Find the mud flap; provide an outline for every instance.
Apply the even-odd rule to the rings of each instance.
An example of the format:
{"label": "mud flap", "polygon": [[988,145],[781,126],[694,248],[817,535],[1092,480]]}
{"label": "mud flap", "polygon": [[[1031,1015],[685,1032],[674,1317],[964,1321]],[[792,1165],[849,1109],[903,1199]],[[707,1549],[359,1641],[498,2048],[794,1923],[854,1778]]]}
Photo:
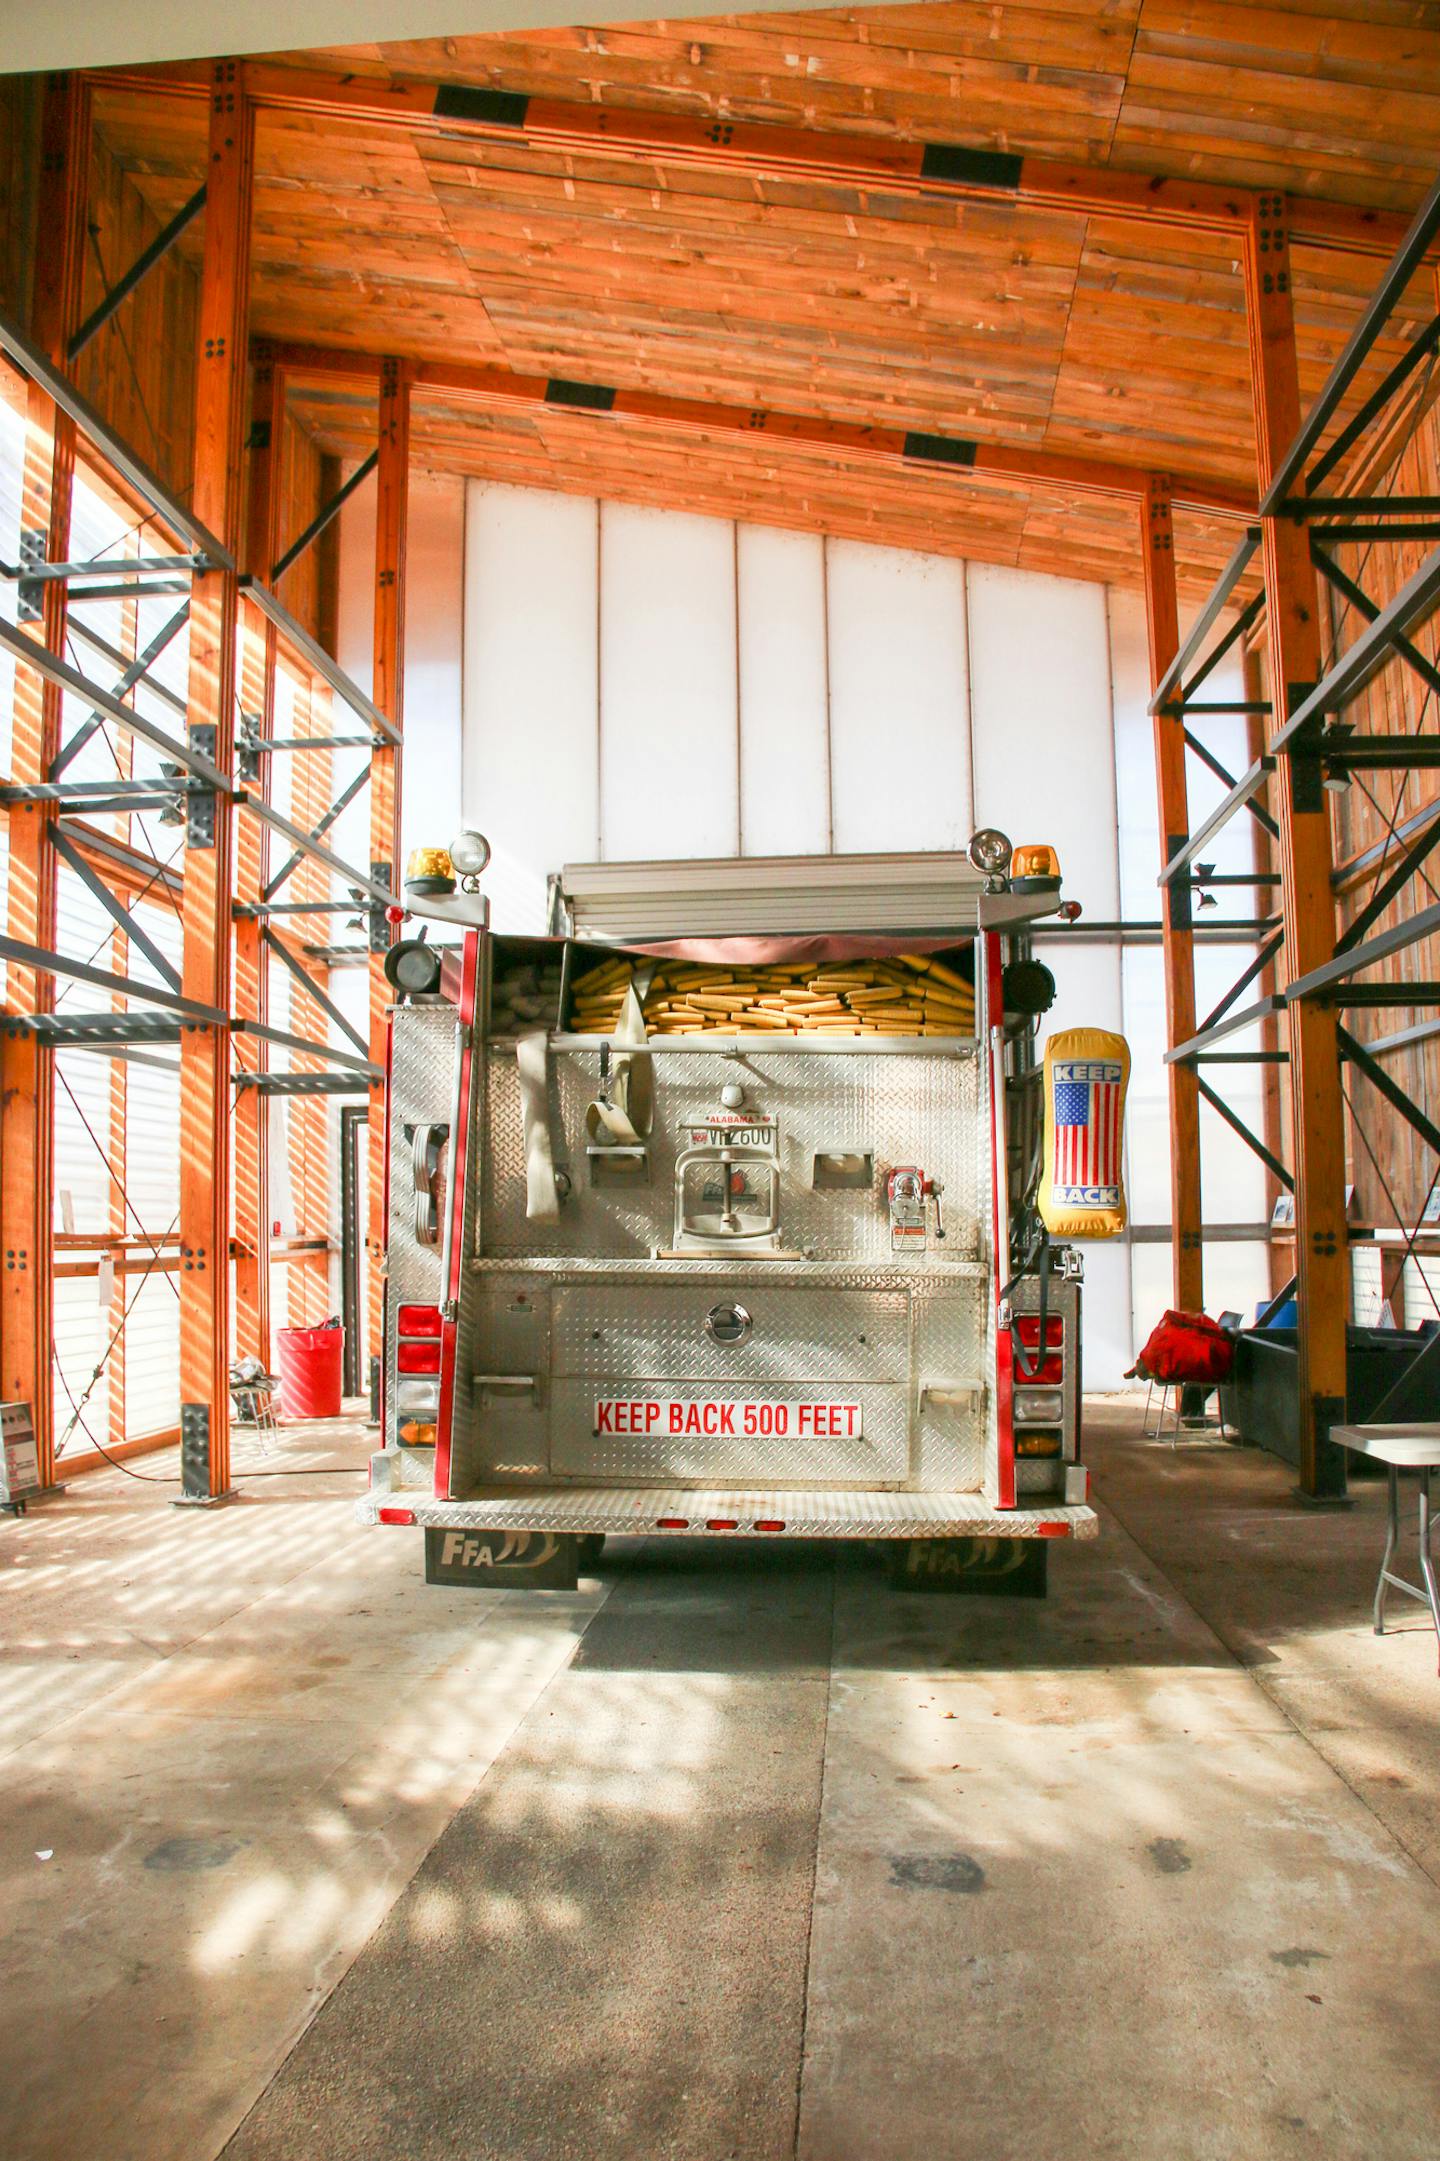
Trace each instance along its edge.
{"label": "mud flap", "polygon": [[890,1541],[887,1557],[891,1581],[904,1590],[1041,1598],[1047,1595],[1048,1544],[1045,1540],[982,1537],[956,1537]]}
{"label": "mud flap", "polygon": [[466,1530],[427,1526],[425,1530],[425,1581],[429,1584],[459,1587],[506,1589],[576,1589],[580,1541],[573,1535],[545,1532]]}

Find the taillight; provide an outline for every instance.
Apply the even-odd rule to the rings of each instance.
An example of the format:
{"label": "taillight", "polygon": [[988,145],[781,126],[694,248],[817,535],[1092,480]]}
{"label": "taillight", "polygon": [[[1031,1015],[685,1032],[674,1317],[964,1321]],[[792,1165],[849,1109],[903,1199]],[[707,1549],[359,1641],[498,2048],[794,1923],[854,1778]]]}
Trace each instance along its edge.
{"label": "taillight", "polygon": [[440,1345],[436,1343],[407,1343],[402,1341],[397,1347],[396,1363],[398,1374],[438,1374],[440,1370]]}
{"label": "taillight", "polygon": [[710,1531],[735,1531],[738,1527],[738,1519],[720,1519],[707,1519],[706,1529]]}
{"label": "taillight", "polygon": [[676,1517],[657,1518],[655,1527],[662,1530],[685,1530],[689,1528],[688,1519]]}
{"label": "taillight", "polygon": [[1062,1452],[1062,1437],[1060,1431],[1053,1429],[1036,1428],[1020,1432],[1016,1437],[1015,1450],[1017,1456],[1029,1458],[1057,1458]]}
{"label": "taillight", "polygon": [[[1018,1315],[1014,1324],[1022,1343],[1031,1348],[1037,1346],[1040,1340],[1040,1323],[1038,1315]],[[1047,1316],[1045,1338],[1047,1347],[1058,1347],[1063,1343],[1064,1324],[1061,1318]]]}
{"label": "taillight", "polygon": [[413,1511],[404,1508],[392,1507],[382,1507],[377,1512],[379,1522],[392,1525],[413,1526],[416,1520]]}
{"label": "taillight", "polygon": [[399,1307],[397,1316],[398,1334],[402,1337],[414,1337],[438,1339],[442,1332],[442,1315],[438,1306],[415,1304],[406,1304]]}
{"label": "taillight", "polygon": [[785,1528],[785,1521],[777,1519],[762,1519],[755,1521],[753,1527],[756,1532],[783,1532]]}

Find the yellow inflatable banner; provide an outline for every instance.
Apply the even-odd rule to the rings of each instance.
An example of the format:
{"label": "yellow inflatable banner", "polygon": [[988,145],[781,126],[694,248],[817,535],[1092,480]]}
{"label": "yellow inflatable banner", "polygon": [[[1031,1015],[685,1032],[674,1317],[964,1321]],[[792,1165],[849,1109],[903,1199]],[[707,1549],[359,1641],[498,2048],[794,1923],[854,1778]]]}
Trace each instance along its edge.
{"label": "yellow inflatable banner", "polygon": [[1098,1029],[1075,1029],[1055,1034],[1046,1041],[1043,1063],[1044,1119],[1044,1159],[1037,1209],[1051,1236],[1068,1239],[1098,1239],[1120,1235],[1127,1223],[1123,1173],[1124,1105],[1130,1065],[1128,1046],[1122,1036]]}

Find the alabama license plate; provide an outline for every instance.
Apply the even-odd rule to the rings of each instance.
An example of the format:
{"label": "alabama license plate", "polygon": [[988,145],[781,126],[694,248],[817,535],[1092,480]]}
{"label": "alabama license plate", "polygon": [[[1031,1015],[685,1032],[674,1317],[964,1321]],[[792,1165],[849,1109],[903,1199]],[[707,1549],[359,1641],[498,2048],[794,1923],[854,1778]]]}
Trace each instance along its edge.
{"label": "alabama license plate", "polygon": [[595,1402],[594,1433],[603,1435],[727,1438],[742,1437],[853,1440],[862,1435],[860,1403],[827,1401],[738,1401],[710,1398],[602,1399]]}

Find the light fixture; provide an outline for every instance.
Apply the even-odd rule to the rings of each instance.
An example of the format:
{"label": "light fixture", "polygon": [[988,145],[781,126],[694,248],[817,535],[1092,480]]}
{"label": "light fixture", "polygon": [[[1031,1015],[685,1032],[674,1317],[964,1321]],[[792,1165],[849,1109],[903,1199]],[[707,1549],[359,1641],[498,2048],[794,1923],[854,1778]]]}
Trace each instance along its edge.
{"label": "light fixture", "polygon": [[448,852],[454,871],[466,880],[478,878],[486,868],[491,858],[491,848],[485,836],[472,829],[463,829],[452,841]]}
{"label": "light fixture", "polygon": [[1058,892],[1061,883],[1060,866],[1056,850],[1048,844],[1032,844],[1014,849],[1011,880],[1013,890],[1020,895]]}
{"label": "light fixture", "polygon": [[406,893],[414,897],[448,897],[455,891],[455,877],[450,855],[444,848],[422,847],[412,851],[407,862],[405,876]]}
{"label": "light fixture", "polygon": [[974,867],[988,876],[1002,876],[1011,865],[1012,845],[1007,835],[995,828],[980,828],[973,834],[968,849],[969,859]]}
{"label": "light fixture", "polygon": [[385,976],[394,988],[409,996],[431,995],[440,987],[442,959],[429,945],[423,931],[418,938],[398,941],[387,949],[382,965]]}
{"label": "light fixture", "polygon": [[1192,885],[1196,893],[1196,905],[1198,910],[1215,909],[1218,905],[1215,895],[1207,889],[1209,880],[1214,877],[1216,867],[1213,862],[1195,864]]}

